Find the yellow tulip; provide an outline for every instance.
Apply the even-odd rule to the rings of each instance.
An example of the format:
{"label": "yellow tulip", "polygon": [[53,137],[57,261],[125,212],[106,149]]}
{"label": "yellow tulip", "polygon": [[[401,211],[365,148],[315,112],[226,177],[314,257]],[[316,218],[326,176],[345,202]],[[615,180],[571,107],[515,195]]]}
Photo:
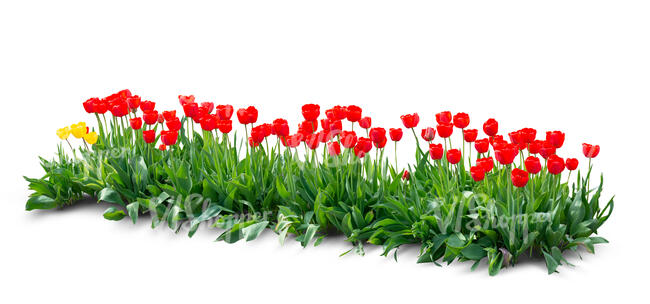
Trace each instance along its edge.
{"label": "yellow tulip", "polygon": [[87,134],[83,137],[84,139],[87,143],[92,145],[96,143],[98,139],[98,134],[94,131]]}
{"label": "yellow tulip", "polygon": [[66,127],[58,129],[56,132],[57,136],[62,140],[66,140],[69,136],[71,132],[69,127],[66,126]]}
{"label": "yellow tulip", "polygon": [[74,124],[70,127],[72,135],[77,138],[81,138],[85,136],[87,133],[87,128],[85,123],[83,122],[79,122],[78,124]]}

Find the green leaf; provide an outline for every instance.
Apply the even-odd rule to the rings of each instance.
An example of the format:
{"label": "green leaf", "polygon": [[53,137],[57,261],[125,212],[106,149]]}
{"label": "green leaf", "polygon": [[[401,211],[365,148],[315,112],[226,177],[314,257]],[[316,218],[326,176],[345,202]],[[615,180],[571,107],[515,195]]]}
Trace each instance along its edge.
{"label": "green leaf", "polygon": [[56,207],[57,206],[56,201],[49,197],[42,195],[38,196],[31,197],[27,202],[26,205],[26,210],[29,211],[36,209],[51,209]]}
{"label": "green leaf", "polygon": [[559,262],[554,259],[553,256],[542,250],[543,254],[545,258],[546,264],[548,270],[548,274],[552,274],[552,273],[556,272],[557,267],[559,266]]}
{"label": "green leaf", "polygon": [[242,229],[243,234],[245,238],[246,242],[251,241],[257,238],[264,229],[268,226],[269,222],[268,221],[264,221],[262,222],[250,225]]}
{"label": "green leaf", "polygon": [[304,235],[302,236],[301,243],[302,246],[305,247],[309,244],[312,239],[317,231],[319,227],[319,225],[311,224],[310,223],[306,230]]}
{"label": "green leaf", "polygon": [[103,217],[108,220],[117,221],[123,219],[126,215],[123,210],[115,208],[116,207],[110,207],[103,212]]}
{"label": "green leaf", "polygon": [[132,220],[133,223],[135,224],[138,218],[139,210],[139,204],[137,201],[131,203],[126,206],[127,211]]}
{"label": "green leaf", "polygon": [[107,187],[103,189],[98,193],[98,202],[103,201],[119,204],[119,205],[123,206],[125,205],[118,192],[117,192],[110,187]]}
{"label": "green leaf", "polygon": [[466,258],[470,260],[480,260],[487,255],[487,252],[480,245],[474,244],[469,244],[469,245],[461,250],[461,254]]}

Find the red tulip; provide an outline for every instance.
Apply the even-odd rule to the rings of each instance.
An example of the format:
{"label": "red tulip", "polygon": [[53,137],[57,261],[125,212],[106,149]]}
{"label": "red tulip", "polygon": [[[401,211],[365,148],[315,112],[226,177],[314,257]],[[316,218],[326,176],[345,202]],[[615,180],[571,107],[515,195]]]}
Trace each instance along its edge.
{"label": "red tulip", "polygon": [[510,140],[513,144],[517,145],[522,142],[521,133],[518,131],[515,131],[508,133]]}
{"label": "red tulip", "polygon": [[365,156],[366,152],[358,145],[354,147],[354,154],[359,158],[363,158]]}
{"label": "red tulip", "polygon": [[359,124],[361,128],[368,129],[371,127],[372,122],[370,117],[364,117],[359,120]]}
{"label": "red tulip", "polygon": [[148,100],[146,101],[141,102],[140,107],[140,108],[143,112],[152,111],[155,109],[155,102],[149,101]]}
{"label": "red tulip", "polygon": [[[209,112],[207,112],[205,108],[199,106],[197,112],[192,118],[192,120],[196,123],[200,123],[205,116],[209,116],[210,115]],[[217,119],[216,117],[215,115],[215,119]]]}
{"label": "red tulip", "polygon": [[392,141],[400,141],[403,135],[403,132],[401,128],[393,128],[389,129],[389,134]]}
{"label": "red tulip", "polygon": [[373,141],[373,143],[375,147],[380,149],[384,148],[387,142],[387,138],[384,134],[384,137],[380,138],[382,139],[378,141]]}
{"label": "red tulip", "polygon": [[386,138],[386,130],[383,128],[371,128],[369,132],[369,138],[370,138],[372,142],[381,142],[385,140]]}
{"label": "red tulip", "polygon": [[195,97],[192,95],[186,96],[180,95],[178,96],[181,106],[183,106],[188,103],[194,103],[195,101]]}
{"label": "red tulip", "polygon": [[320,106],[315,104],[306,104],[302,106],[302,112],[303,116],[306,121],[313,121],[317,120],[320,114]]}
{"label": "red tulip", "polygon": [[181,129],[182,125],[182,124],[178,118],[176,118],[172,120],[168,120],[166,123],[167,126],[170,131],[178,131]]}
{"label": "red tulip", "polygon": [[164,130],[162,131],[161,132],[161,140],[163,144],[168,146],[173,145],[176,143],[178,136],[178,132],[176,131],[170,131]]}
{"label": "red tulip", "polygon": [[284,119],[277,119],[273,121],[273,123],[272,127],[275,134],[276,135],[282,137],[288,136],[290,133],[288,122]]}
{"label": "red tulip", "polygon": [[486,173],[482,167],[478,166],[472,166],[470,169],[470,174],[474,181],[478,182],[484,179],[485,177],[485,173]]}
{"label": "red tulip", "polygon": [[407,181],[410,179],[410,174],[408,170],[405,170],[402,176],[402,180]]}
{"label": "red tulip", "polygon": [[598,145],[593,145],[585,143],[583,143],[583,154],[588,158],[593,158],[597,157],[600,151],[600,146]]}
{"label": "red tulip", "polygon": [[252,124],[256,122],[258,117],[258,112],[256,108],[252,106],[250,106],[246,108],[242,108],[237,111],[237,116],[240,123],[245,125],[248,124]]}
{"label": "red tulip", "polygon": [[570,171],[576,170],[579,164],[579,163],[578,159],[574,158],[567,158],[565,164],[567,169]]}
{"label": "red tulip", "polygon": [[545,140],[542,144],[542,146],[539,151],[539,153],[544,159],[548,159],[550,156],[555,154],[556,152],[556,147],[552,144],[546,141]]}
{"label": "red tulip", "polygon": [[193,118],[198,114],[198,111],[199,107],[197,103],[191,102],[192,103],[187,103],[182,106],[183,108],[184,113],[186,117]]}
{"label": "red tulip", "polygon": [[465,141],[469,143],[474,142],[476,139],[478,134],[478,130],[474,129],[464,129],[463,132],[463,136]]}
{"label": "red tulip", "polygon": [[417,127],[418,124],[420,119],[418,114],[416,113],[412,114],[409,114],[403,115],[400,117],[406,129],[407,128],[408,129]]}
{"label": "red tulip", "polygon": [[556,175],[561,174],[561,172],[565,169],[565,165],[564,160],[560,157],[556,155],[551,155],[548,157],[547,164],[547,168],[550,173]]}
{"label": "red tulip", "polygon": [[217,128],[217,119],[215,116],[211,115],[208,114],[203,117],[200,122],[201,128],[206,131],[210,132]]}
{"label": "red tulip", "polygon": [[530,154],[538,154],[542,148],[544,141],[538,140],[533,140],[535,141],[530,142],[528,146],[528,150]]}
{"label": "red tulip", "polygon": [[305,142],[308,147],[313,150],[317,149],[320,143],[319,135],[317,134],[308,134],[310,135],[306,135]]}
{"label": "red tulip", "polygon": [[158,117],[158,118],[157,122],[159,123],[163,123],[165,120],[163,114],[159,114]]}
{"label": "red tulip", "polygon": [[97,99],[93,102],[92,108],[95,113],[101,114],[105,114],[108,110],[108,104],[105,100]]}
{"label": "red tulip", "polygon": [[293,134],[295,135],[291,135],[285,138],[286,146],[291,148],[295,148],[301,143],[302,139],[302,135],[298,134]]}
{"label": "red tulip", "polygon": [[330,127],[331,121],[329,118],[324,118],[326,119],[321,119],[320,121],[322,129],[326,131],[330,131]]}
{"label": "red tulip", "polygon": [[347,107],[347,111],[346,114],[348,121],[352,122],[356,122],[360,120],[362,115],[362,110],[360,107],[353,105],[351,105]]}
{"label": "red tulip", "polygon": [[534,156],[530,156],[525,159],[525,167],[528,172],[532,174],[536,174],[540,172],[541,170],[541,164],[539,158],[538,158]]}
{"label": "red tulip", "polygon": [[489,148],[489,140],[486,138],[482,139],[480,139],[475,141],[474,146],[478,153],[484,153],[488,152]]}
{"label": "red tulip", "polygon": [[143,132],[143,138],[145,142],[149,144],[154,142],[156,138],[156,134],[155,130],[146,130],[144,131]]}
{"label": "red tulip", "polygon": [[436,122],[439,124],[448,124],[452,122],[452,117],[451,112],[447,111],[445,111],[435,114]]}
{"label": "red tulip", "polygon": [[125,102],[123,102],[119,101],[121,102],[117,102],[109,108],[113,116],[118,117],[122,117],[127,115],[129,110],[128,108],[128,104]]}
{"label": "red tulip", "polygon": [[252,137],[249,137],[248,141],[249,145],[251,148],[255,148],[259,146],[260,144],[260,142],[256,142]]}
{"label": "red tulip", "polygon": [[232,121],[230,120],[217,120],[217,127],[221,133],[227,134],[232,131]]}
{"label": "red tulip", "polygon": [[489,136],[495,136],[498,132],[498,123],[495,119],[491,118],[484,123],[483,128],[484,132]]}
{"label": "red tulip", "polygon": [[439,124],[436,128],[438,133],[440,137],[445,138],[447,138],[451,136],[453,132],[453,125],[451,124],[446,123],[444,124]]}
{"label": "red tulip", "polygon": [[502,138],[504,137],[501,135],[494,135],[496,136],[489,137],[489,141],[492,146],[495,147],[499,145],[502,145],[508,142]]}
{"label": "red tulip", "polygon": [[158,112],[154,110],[150,111],[147,111],[143,113],[143,118],[144,122],[148,125],[152,125],[158,122]]}
{"label": "red tulip", "polygon": [[141,118],[140,117],[136,117],[129,120],[131,128],[134,130],[138,130],[142,128],[142,123],[143,123]]}
{"label": "red tulip", "polygon": [[430,144],[429,147],[429,151],[430,157],[434,160],[441,160],[444,154],[444,150],[442,144]]}
{"label": "red tulip", "polygon": [[357,139],[356,135],[354,131],[342,131],[340,135],[341,144],[346,148],[351,148],[355,146],[357,141]]}
{"label": "red tulip", "polygon": [[302,134],[311,134],[317,131],[318,125],[317,121],[302,121],[304,122],[300,123],[298,127]]}
{"label": "red tulip", "polygon": [[250,138],[253,142],[257,144],[262,143],[266,136],[269,136],[266,134],[271,132],[268,130],[268,126],[263,125],[259,125],[251,129]]}
{"label": "red tulip", "polygon": [[461,112],[453,116],[453,125],[457,128],[463,129],[467,127],[469,125],[470,121],[469,115]]}
{"label": "red tulip", "polygon": [[487,157],[485,158],[481,158],[476,161],[478,167],[479,165],[486,173],[492,171],[494,167],[494,162],[492,157]]}
{"label": "red tulip", "polygon": [[89,99],[84,102],[83,103],[84,110],[88,113],[95,113],[94,109],[93,108],[94,104],[96,104],[99,100],[99,98],[95,97]]}
{"label": "red tulip", "polygon": [[435,137],[436,131],[434,128],[428,127],[426,128],[421,130],[421,137],[426,141],[432,141]]}
{"label": "red tulip", "polygon": [[206,114],[211,114],[211,113],[214,109],[214,103],[210,102],[205,102],[201,103],[199,108],[204,110]]}
{"label": "red tulip", "polygon": [[529,128],[524,128],[519,131],[521,138],[521,139],[524,143],[529,144],[536,140],[536,135],[537,131],[535,129]]}
{"label": "red tulip", "polygon": [[333,156],[338,156],[341,152],[340,144],[338,142],[334,141],[335,142],[330,142],[327,144],[328,148],[328,153]]}
{"label": "red tulip", "polygon": [[512,182],[515,187],[522,187],[526,186],[527,182],[528,182],[529,178],[528,172],[517,168],[516,168],[512,170],[511,176]]}
{"label": "red tulip", "polygon": [[176,116],[176,111],[174,110],[172,111],[163,111],[162,114],[164,118],[165,121],[168,121],[178,119]]}
{"label": "red tulip", "polygon": [[330,109],[326,110],[326,116],[331,120],[341,120],[347,118],[347,108],[345,107],[339,106],[337,105]]}
{"label": "red tulip", "polygon": [[546,133],[546,141],[551,143],[555,148],[559,148],[563,145],[565,138],[565,133],[564,133],[560,131],[550,131]]}
{"label": "red tulip", "polygon": [[342,130],[342,122],[339,120],[335,120],[337,121],[330,121],[329,124],[329,131],[334,137],[334,135],[338,135]]}
{"label": "red tulip", "polygon": [[460,162],[462,155],[461,156],[461,151],[457,149],[451,149],[447,151],[446,157],[448,162],[452,164],[456,164],[459,162]]}
{"label": "red tulip", "polygon": [[500,164],[504,165],[511,165],[518,153],[516,146],[512,144],[507,143],[501,145],[497,148],[496,146],[495,149],[495,157]]}
{"label": "red tulip", "polygon": [[129,108],[132,110],[138,109],[140,105],[141,101],[141,99],[139,96],[135,95],[134,96],[128,97],[126,100],[127,103]]}
{"label": "red tulip", "polygon": [[359,147],[366,153],[370,152],[372,148],[372,141],[368,138],[361,137],[357,139],[357,143],[356,147]]}
{"label": "red tulip", "polygon": [[232,116],[234,110],[232,106],[233,105],[218,105],[216,108],[216,113],[217,117],[221,120],[230,120]]}
{"label": "red tulip", "polygon": [[163,144],[159,145],[158,149],[161,151],[165,151],[167,150],[167,146]]}

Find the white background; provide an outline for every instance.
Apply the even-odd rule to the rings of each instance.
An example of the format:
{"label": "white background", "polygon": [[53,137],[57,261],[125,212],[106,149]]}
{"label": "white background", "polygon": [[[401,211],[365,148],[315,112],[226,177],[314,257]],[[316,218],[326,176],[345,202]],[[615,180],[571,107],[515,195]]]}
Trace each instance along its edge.
{"label": "white background", "polygon": [[[95,302],[177,300],[293,302],[352,301],[494,301],[540,302],[576,300],[612,300],[641,295],[648,272],[647,214],[649,201],[647,192],[648,110],[650,72],[649,13],[648,1],[277,1],[136,2],[112,0],[100,5],[85,1],[3,1],[0,5],[0,84],[3,107],[2,123],[2,219],[0,261],[0,300],[5,303],[60,299],[66,302]],[[398,262],[379,256],[380,248],[367,247],[367,256],[337,256],[350,248],[341,238],[326,239],[320,247],[303,249],[291,240],[282,248],[270,230],[255,242],[234,244],[214,243],[217,231],[203,229],[192,239],[164,228],[150,230],[148,220],[138,223],[105,221],[100,215],[107,206],[88,202],[65,210],[24,212],[28,192],[22,176],[41,177],[37,156],[52,157],[57,143],[55,129],[82,120],[93,123],[80,104],[89,97],[106,95],[124,88],[158,103],[160,108],[177,108],[177,94],[195,94],[198,100],[241,106],[255,104],[260,110],[260,122],[283,116],[295,127],[300,116],[299,106],[310,101],[324,106],[358,104],[373,117],[374,123],[385,127],[399,126],[399,114],[419,111],[424,126],[433,124],[433,113],[444,110],[469,112],[473,128],[489,117],[498,118],[504,131],[527,127],[563,130],[568,134],[561,156],[581,156],[580,144],[584,141],[602,145],[602,152],[595,162],[596,169],[604,172],[607,196],[616,195],[615,213],[599,232],[612,243],[596,247],[596,254],[568,255],[575,268],[559,267],[560,273],[548,277],[543,261],[525,261],[490,278],[484,266],[472,273],[468,262],[441,267],[415,264],[418,247],[403,248]],[[408,133],[402,146],[413,146]],[[402,163],[409,161],[411,153],[403,153]]]}

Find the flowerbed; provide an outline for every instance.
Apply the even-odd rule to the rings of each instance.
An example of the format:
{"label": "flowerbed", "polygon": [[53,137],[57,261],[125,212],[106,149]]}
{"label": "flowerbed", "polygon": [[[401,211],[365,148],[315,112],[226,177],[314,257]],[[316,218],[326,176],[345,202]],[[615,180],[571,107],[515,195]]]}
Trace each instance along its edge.
{"label": "flowerbed", "polygon": [[[482,139],[479,130],[469,128],[471,118],[465,113],[442,112],[435,115],[436,127],[419,127],[419,114],[402,115],[403,128],[380,129],[356,106],[336,106],[321,113],[319,105],[309,104],[302,107],[303,121],[294,134],[285,119],[276,119],[271,123],[257,124],[258,110],[252,106],[234,111],[233,106],[196,103],[193,96],[178,96],[183,110],[180,119],[175,111],[156,111],[156,105],[124,90],[105,98],[92,98],[83,103],[85,110],[96,118],[97,130],[81,122],[58,130],[57,134],[63,141],[54,160],[40,159],[46,175],[39,179],[26,178],[33,193],[25,206],[27,210],[62,207],[89,196],[110,204],[103,217],[115,221],[128,217],[135,223],[140,215],[149,213],[153,228],[163,223],[177,232],[186,223],[190,238],[202,223],[225,230],[217,239],[232,243],[244,239],[250,242],[268,227],[278,234],[282,243],[291,234],[304,246],[320,243],[326,235],[343,234],[360,255],[367,243],[383,246],[383,254],[397,256],[398,247],[405,244],[420,244],[418,263],[450,263],[456,260],[473,262],[472,270],[484,259],[492,276],[504,267],[515,264],[522,254],[543,256],[550,275],[560,265],[569,264],[562,252],[582,246],[592,253],[596,244],[608,241],[595,235],[614,209],[613,198],[601,207],[602,175],[597,187],[590,188],[592,161],[601,150],[598,145],[583,144],[583,152],[589,164],[586,174],[577,170],[579,160],[575,158],[562,159],[557,153],[564,143],[565,134],[559,131],[548,131],[544,140],[537,140],[537,130],[526,128],[499,136],[498,121],[491,119],[482,124]],[[417,144],[414,163],[405,168],[398,167],[397,154],[403,134],[415,136]],[[233,129],[233,115],[242,126],[245,137],[239,137]],[[393,153],[394,159],[384,153]]]}

